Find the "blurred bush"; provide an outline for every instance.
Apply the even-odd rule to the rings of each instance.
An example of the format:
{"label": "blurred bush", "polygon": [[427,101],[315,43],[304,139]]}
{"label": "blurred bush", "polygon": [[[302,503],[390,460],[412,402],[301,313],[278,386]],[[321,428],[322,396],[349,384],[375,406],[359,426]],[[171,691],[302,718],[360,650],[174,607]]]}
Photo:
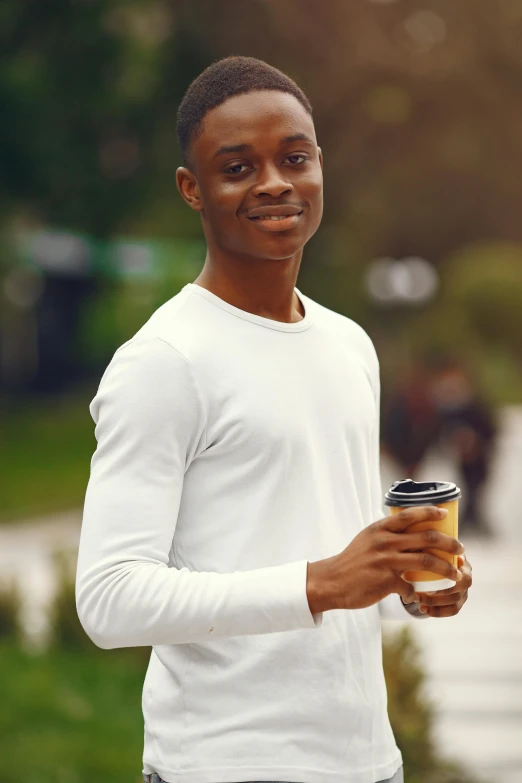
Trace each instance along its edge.
{"label": "blurred bush", "polygon": [[56,550],[53,557],[57,575],[57,587],[49,614],[50,636],[50,649],[55,651],[66,650],[70,652],[86,653],[90,656],[94,654],[104,658],[107,652],[111,658],[116,654],[134,660],[145,667],[148,663],[150,657],[151,647],[126,648],[119,650],[102,650],[94,645],[83,629],[77,614],[75,599],[75,560],[69,552],[62,550]]}
{"label": "blurred bush", "polygon": [[434,738],[435,708],[426,697],[423,691],[426,675],[421,664],[421,651],[410,627],[406,626],[394,635],[385,635],[383,643],[383,662],[388,694],[388,709],[391,723],[397,743],[402,752],[407,783],[478,783],[477,778],[470,775],[460,764],[445,760],[436,749]]}
{"label": "blurred bush", "polygon": [[6,587],[5,583],[0,591],[0,639],[2,639],[19,644],[23,637],[21,619],[22,600],[20,592],[13,578]]}
{"label": "blurred bush", "polygon": [[72,652],[86,652],[90,654],[99,650],[92,642],[83,629],[79,620],[75,603],[75,578],[70,557],[66,551],[56,551],[53,556],[57,575],[57,589],[49,612],[50,644],[50,650],[68,650]]}
{"label": "blurred bush", "polygon": [[17,783],[21,780],[29,780],[33,783],[90,783],[109,779],[113,783],[141,783],[143,724],[141,709],[141,694],[150,648],[133,648],[121,650],[101,650],[94,646],[83,630],[76,613],[72,561],[64,552],[55,555],[58,578],[58,586],[50,613],[51,636],[49,646],[42,651],[30,646],[13,630],[18,628],[19,601],[12,591],[2,593],[0,600],[0,666],[2,670],[2,709],[0,713],[0,753],[2,760],[1,783]]}

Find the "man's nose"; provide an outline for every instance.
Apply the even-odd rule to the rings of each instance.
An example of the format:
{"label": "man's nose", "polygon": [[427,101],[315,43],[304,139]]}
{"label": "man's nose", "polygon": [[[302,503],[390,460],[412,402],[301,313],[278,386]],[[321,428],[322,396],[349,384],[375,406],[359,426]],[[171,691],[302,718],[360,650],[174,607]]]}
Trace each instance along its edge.
{"label": "man's nose", "polygon": [[274,198],[279,198],[282,194],[292,190],[292,184],[285,179],[284,174],[276,165],[267,165],[261,169],[256,183],[253,190],[254,195],[268,195]]}

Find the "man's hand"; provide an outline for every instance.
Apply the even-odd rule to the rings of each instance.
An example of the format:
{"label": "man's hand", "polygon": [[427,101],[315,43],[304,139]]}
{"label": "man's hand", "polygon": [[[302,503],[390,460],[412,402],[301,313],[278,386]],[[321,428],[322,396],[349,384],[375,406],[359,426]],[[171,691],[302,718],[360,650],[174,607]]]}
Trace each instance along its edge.
{"label": "man's hand", "polygon": [[455,580],[461,577],[459,570],[451,563],[432,553],[433,549],[456,555],[463,553],[465,549],[459,541],[441,532],[431,529],[415,532],[405,532],[408,527],[419,522],[438,521],[446,515],[445,511],[433,505],[423,507],[412,507],[373,523],[362,530],[343,552],[335,556],[308,564],[307,583],[307,593],[310,609],[313,614],[332,609],[355,609],[368,607],[378,602],[391,593],[398,593],[406,603],[418,599],[413,586],[402,579],[402,573],[411,570],[428,570]]}
{"label": "man's hand", "polygon": [[450,617],[456,615],[461,609],[467,599],[469,587],[472,585],[472,569],[471,565],[465,556],[458,555],[459,569],[462,574],[462,579],[459,580],[454,587],[445,589],[433,594],[429,594],[418,592],[420,599],[420,610],[422,613],[432,617]]}

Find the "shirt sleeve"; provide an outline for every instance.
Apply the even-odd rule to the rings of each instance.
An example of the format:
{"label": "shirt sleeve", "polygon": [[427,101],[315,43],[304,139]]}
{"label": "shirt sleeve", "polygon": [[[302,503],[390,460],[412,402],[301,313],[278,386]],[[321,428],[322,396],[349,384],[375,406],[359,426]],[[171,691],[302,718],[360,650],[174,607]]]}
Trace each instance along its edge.
{"label": "shirt sleeve", "polygon": [[[375,411],[374,426],[372,435],[370,469],[371,502],[372,506],[372,522],[385,518],[388,514],[383,503],[384,497],[382,487],[380,459],[380,438],[381,392],[379,360],[372,342],[371,344],[371,380],[375,403]],[[406,620],[411,617],[417,619],[426,619],[430,617],[419,612],[413,613],[408,610],[402,602],[399,594],[393,593],[378,602],[379,611],[382,619],[391,620]]]}
{"label": "shirt sleeve", "polygon": [[132,646],[148,646],[205,641],[220,637],[259,634],[320,627],[323,614],[311,615],[306,593],[307,561],[234,573],[194,572],[184,567],[177,569],[168,563],[175,531],[185,472],[206,446],[206,408],[191,365],[180,352],[162,338],[140,336],[118,348],[104,374],[90,407],[97,442],[85,497],[76,578],[76,607],[81,624],[94,643],[105,649]]}

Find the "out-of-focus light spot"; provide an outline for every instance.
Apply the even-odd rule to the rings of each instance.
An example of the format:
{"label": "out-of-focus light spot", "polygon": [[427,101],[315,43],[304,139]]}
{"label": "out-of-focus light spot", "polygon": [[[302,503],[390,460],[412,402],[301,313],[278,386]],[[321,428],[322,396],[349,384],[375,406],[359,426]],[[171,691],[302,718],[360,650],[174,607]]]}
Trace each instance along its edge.
{"label": "out-of-focus light spot", "polygon": [[22,310],[30,310],[36,303],[43,293],[43,283],[41,274],[33,270],[19,268],[10,271],[3,281],[3,292],[7,300],[16,307]]}
{"label": "out-of-focus light spot", "polygon": [[42,268],[50,271],[76,275],[83,275],[89,271],[90,253],[88,242],[81,237],[62,232],[45,231],[37,234],[30,243],[29,252],[32,261]]}
{"label": "out-of-focus light spot", "polygon": [[367,289],[372,298],[382,301],[387,301],[394,298],[389,282],[390,276],[390,270],[393,264],[393,259],[389,258],[382,258],[374,261],[369,268],[366,277],[366,283]]}
{"label": "out-of-focus light spot", "polygon": [[402,261],[397,261],[391,266],[390,271],[389,282],[393,297],[396,299],[410,299],[411,283],[410,276],[407,264]]}
{"label": "out-of-focus light spot", "polygon": [[135,278],[143,277],[148,278],[154,275],[154,263],[153,252],[146,244],[130,243],[120,243],[116,248],[116,262],[119,269],[124,277]]}
{"label": "out-of-focus light spot", "polygon": [[108,177],[112,179],[120,179],[125,178],[134,173],[139,166],[140,162],[140,150],[138,142],[135,139],[127,137],[113,137],[102,142],[99,152],[99,157],[100,167],[103,173]]}
{"label": "out-of-focus light spot", "polygon": [[364,108],[369,117],[376,122],[392,125],[402,125],[408,120],[411,113],[411,100],[409,95],[404,89],[394,86],[378,86],[369,91],[364,100]]}
{"label": "out-of-focus light spot", "polygon": [[419,10],[410,14],[404,22],[404,28],[407,34],[414,44],[419,52],[424,53],[428,52],[432,47],[445,41],[447,34],[447,30],[446,23],[438,13],[430,10]]}
{"label": "out-of-focus light spot", "polygon": [[426,302],[433,297],[439,286],[438,274],[433,265],[424,259],[416,257],[412,257],[400,260],[394,260],[390,258],[383,258],[375,260],[369,267],[366,277],[366,285],[369,295],[378,302],[391,304],[400,303],[421,304]]}
{"label": "out-of-focus light spot", "polygon": [[405,258],[403,263],[408,268],[409,282],[409,300],[416,302],[424,302],[432,298],[438,289],[439,285],[439,278],[438,273],[434,265],[422,258],[418,257]]}

